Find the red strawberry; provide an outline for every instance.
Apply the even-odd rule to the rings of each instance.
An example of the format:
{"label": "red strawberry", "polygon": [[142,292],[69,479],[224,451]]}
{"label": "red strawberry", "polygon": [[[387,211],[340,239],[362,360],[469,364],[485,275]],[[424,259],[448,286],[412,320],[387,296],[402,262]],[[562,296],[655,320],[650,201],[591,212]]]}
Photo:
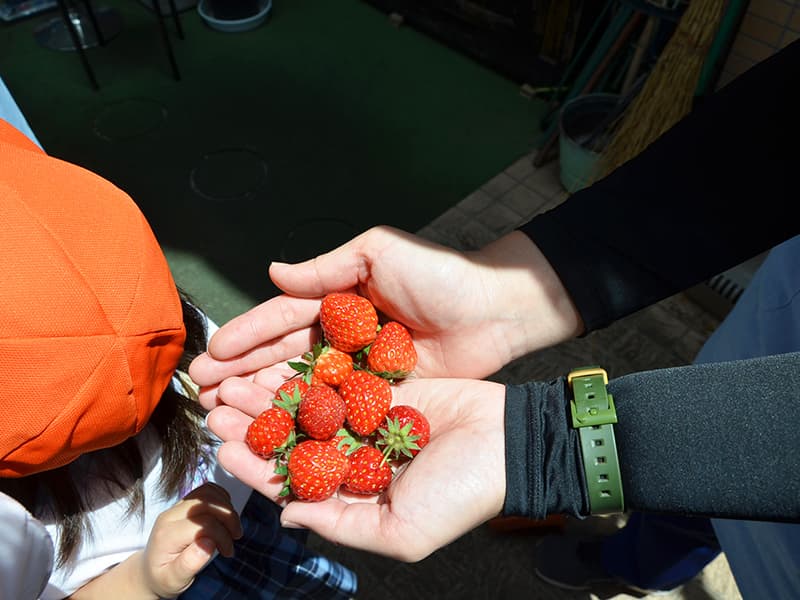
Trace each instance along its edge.
{"label": "red strawberry", "polygon": [[404,378],[413,370],[417,362],[417,355],[412,338],[407,328],[398,322],[392,321],[382,326],[378,333],[376,338],[368,350],[367,365],[371,371],[383,377],[391,380]]}
{"label": "red strawberry", "polygon": [[290,397],[292,397],[295,389],[298,389],[301,396],[308,388],[309,384],[302,379],[298,377],[288,380],[276,389],[274,400],[282,400],[281,392],[285,393]]}
{"label": "red strawberry", "polygon": [[339,450],[348,455],[352,454],[356,450],[364,445],[361,441],[355,438],[350,431],[345,428],[342,428],[328,441]]}
{"label": "red strawberry", "polygon": [[302,397],[297,413],[297,424],[309,437],[320,440],[329,440],[344,424],[346,410],[344,400],[332,387],[325,385],[312,385]]}
{"label": "red strawberry", "polygon": [[353,360],[352,356],[329,345],[315,344],[312,351],[302,355],[305,362],[299,361],[289,361],[288,365],[303,375],[303,382],[314,384],[320,383],[336,387],[353,371]]}
{"label": "red strawberry", "polygon": [[320,323],[324,336],[331,345],[340,351],[350,353],[359,351],[374,341],[376,336],[378,324],[378,317],[375,308],[368,299],[353,293],[331,293],[323,298],[320,308]]}
{"label": "red strawberry", "polygon": [[299,443],[292,450],[289,457],[287,467],[288,475],[287,480],[291,490],[298,499],[309,501],[322,501],[333,495],[348,475],[350,467],[348,457],[327,441],[307,440]]}
{"label": "red strawberry", "polygon": [[350,464],[350,472],[344,483],[344,487],[349,491],[360,494],[378,494],[388,487],[393,477],[393,472],[389,463],[385,461],[380,450],[372,446],[362,446],[349,456]]}
{"label": "red strawberry", "polygon": [[391,404],[392,396],[391,386],[388,381],[367,371],[356,370],[340,385],[339,392],[346,405],[346,419],[353,431],[358,434],[364,436],[370,435],[383,421]]}
{"label": "red strawberry", "polygon": [[249,426],[246,433],[246,443],[254,453],[265,458],[271,458],[285,448],[292,437],[295,425],[294,420],[290,414],[281,408],[273,406],[260,413]]}
{"label": "red strawberry", "polygon": [[383,453],[389,459],[399,459],[402,455],[412,459],[430,441],[430,425],[428,419],[416,408],[405,405],[397,405],[390,408],[386,416],[386,426],[378,429],[378,438],[375,445],[384,447]]}
{"label": "red strawberry", "polygon": [[294,418],[296,418],[298,409],[303,396],[311,386],[299,379],[297,380],[290,380],[278,387],[272,404],[288,412]]}

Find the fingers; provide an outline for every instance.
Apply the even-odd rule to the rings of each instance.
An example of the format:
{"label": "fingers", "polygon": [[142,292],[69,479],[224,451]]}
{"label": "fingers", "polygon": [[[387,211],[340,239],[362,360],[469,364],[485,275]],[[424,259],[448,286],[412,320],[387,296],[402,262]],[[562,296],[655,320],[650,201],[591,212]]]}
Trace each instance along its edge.
{"label": "fingers", "polygon": [[285,477],[274,474],[275,460],[266,461],[253,453],[243,441],[229,441],[220,446],[218,453],[218,460],[221,466],[242,482],[268,498],[280,504],[285,503],[279,496],[284,487]]}
{"label": "fingers", "polygon": [[232,505],[228,491],[215,483],[206,483],[187,494],[179,503],[159,515],[152,530],[147,550],[151,567],[155,569],[154,579],[168,590],[180,590],[186,585],[190,584],[192,579],[213,556],[216,549],[224,556],[232,556],[234,551],[234,540],[242,536],[241,520]]}
{"label": "fingers", "polygon": [[[217,393],[218,397],[223,404],[237,409],[253,418],[271,406],[274,396],[274,391],[268,389],[247,379],[239,378],[229,378],[220,385]],[[209,424],[211,427],[211,421],[209,416]]]}
{"label": "fingers", "polygon": [[212,559],[217,548],[217,543],[212,539],[208,537],[199,537],[180,554],[176,563],[176,570],[175,577],[181,582],[190,580]]}
{"label": "fingers", "polygon": [[[286,351],[285,343],[297,343],[304,338],[306,347],[311,337],[311,326],[318,321],[320,298],[304,298],[281,295],[270,299],[229,321],[213,335],[209,343],[209,355],[218,360],[230,360],[251,349],[263,350],[269,353],[290,356],[299,353],[298,349]],[[300,334],[285,340],[273,341],[294,333]],[[263,344],[264,348],[258,348]]]}
{"label": "fingers", "polygon": [[201,406],[208,411],[209,411],[221,404],[218,398],[217,391],[218,393],[218,386],[214,385],[201,388],[198,394],[198,401]]}
{"label": "fingers", "polygon": [[[319,340],[320,335],[318,327],[309,327],[290,332],[280,337],[250,348],[239,347],[243,340],[234,340],[236,347],[224,340],[229,337],[229,330],[222,328],[213,336],[209,344],[209,351],[196,357],[189,367],[189,375],[199,386],[213,386],[229,376],[240,376],[293,359],[312,348],[314,343]],[[212,348],[217,348],[216,342],[221,339],[225,345],[225,352],[241,350],[242,353],[232,358],[220,358],[212,353]]]}
{"label": "fingers", "polygon": [[304,297],[314,296],[320,297],[330,292],[352,289],[367,278],[368,271],[367,260],[362,249],[368,250],[376,238],[380,238],[380,231],[385,228],[373,228],[329,252],[298,264],[272,263],[269,269],[270,278],[276,285],[288,294]]}
{"label": "fingers", "polygon": [[229,493],[216,483],[206,483],[189,492],[183,499],[167,510],[158,515],[153,525],[145,551],[139,556],[142,580],[152,594],[162,597],[175,597],[190,586],[195,576],[213,557],[216,550],[224,556],[232,556],[234,551],[234,541],[243,535],[240,519],[232,504]]}
{"label": "fingers", "polygon": [[200,535],[208,537],[216,542],[220,552],[227,556],[233,554],[233,540],[241,537],[243,532],[239,516],[233,507],[229,493],[223,487],[211,482],[207,482],[186,495],[182,501],[186,516],[190,522],[200,527]]}
{"label": "fingers", "polygon": [[210,430],[221,439],[225,442],[230,441],[244,441],[247,428],[254,418],[233,407],[222,405],[209,412],[207,416],[207,423]]}

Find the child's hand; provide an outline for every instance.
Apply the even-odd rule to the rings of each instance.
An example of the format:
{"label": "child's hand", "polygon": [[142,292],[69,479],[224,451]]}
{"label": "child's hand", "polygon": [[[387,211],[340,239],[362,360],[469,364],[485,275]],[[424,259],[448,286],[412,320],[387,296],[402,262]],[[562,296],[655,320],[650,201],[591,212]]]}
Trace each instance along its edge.
{"label": "child's hand", "polygon": [[206,483],[192,491],[173,507],[163,512],[156,520],[140,562],[144,582],[157,597],[166,598],[177,596],[190,586],[194,578],[213,557],[216,549],[225,557],[233,556],[233,541],[242,535],[240,520],[225,489],[213,483]]}
{"label": "child's hand", "polygon": [[88,600],[114,598],[114,600],[172,598],[184,592],[192,583],[195,577],[213,557],[216,549],[224,556],[233,556],[233,540],[242,536],[240,519],[232,505],[227,490],[215,484],[207,482],[189,493],[178,503],[158,516],[151,531],[146,548],[133,554],[115,567],[90,581],[69,597],[73,600]]}

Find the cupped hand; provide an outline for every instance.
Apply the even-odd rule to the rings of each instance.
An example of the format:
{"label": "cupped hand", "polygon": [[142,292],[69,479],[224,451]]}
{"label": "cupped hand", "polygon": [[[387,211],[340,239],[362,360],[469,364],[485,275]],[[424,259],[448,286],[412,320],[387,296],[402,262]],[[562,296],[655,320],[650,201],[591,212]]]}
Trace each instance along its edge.
{"label": "cupped hand", "polygon": [[333,291],[355,291],[370,299],[384,318],[398,320],[410,329],[418,355],[416,374],[421,377],[487,377],[514,359],[536,349],[574,337],[581,331],[580,319],[562,284],[538,249],[524,234],[515,231],[476,252],[460,252],[389,227],[375,227],[328,253],[295,265],[273,263],[269,271],[272,281],[286,293],[275,297],[224,324],[210,340],[208,352],[195,359],[190,368],[191,378],[202,387],[201,402],[207,409],[217,405],[216,386],[227,377],[260,375],[271,382],[293,373],[285,364],[310,349],[319,338],[318,317],[321,297]]}
{"label": "cupped hand", "polygon": [[319,503],[278,500],[283,481],[273,473],[274,461],[266,461],[252,453],[243,441],[247,426],[268,401],[271,394],[247,379],[228,379],[220,388],[220,397],[225,403],[208,413],[209,428],[224,440],[218,454],[220,464],[238,478],[271,499],[285,504],[281,519],[285,526],[309,528],[332,542],[410,562],[420,560],[501,512],[505,494],[504,403],[505,386],[493,382],[462,379],[413,379],[393,387],[393,404],[413,405],[425,414],[431,425],[431,441],[415,458],[401,469],[386,492],[380,496],[363,497],[342,494]]}
{"label": "cupped hand", "polygon": [[191,585],[195,577],[213,557],[216,550],[224,556],[233,556],[233,542],[242,535],[240,520],[225,489],[213,483],[206,483],[193,490],[174,506],[160,514],[157,518],[141,558],[142,572],[142,581],[158,597],[168,598],[177,596]]}

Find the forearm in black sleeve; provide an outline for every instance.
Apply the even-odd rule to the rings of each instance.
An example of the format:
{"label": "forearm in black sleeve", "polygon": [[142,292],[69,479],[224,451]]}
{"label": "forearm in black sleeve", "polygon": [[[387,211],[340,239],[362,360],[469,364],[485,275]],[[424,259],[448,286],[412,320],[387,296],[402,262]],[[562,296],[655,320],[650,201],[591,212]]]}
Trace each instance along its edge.
{"label": "forearm in black sleeve", "polygon": [[534,219],[521,228],[548,258],[575,302],[589,332],[670,295],[686,289],[768,249],[800,232],[797,222],[788,212],[797,203],[800,126],[800,77],[800,40],[756,65],[694,108],[693,112],[660,137],[643,152],[599,182],[572,195],[564,203]]}
{"label": "forearm in black sleeve", "polygon": [[[615,429],[626,508],[649,512],[800,522],[800,454],[795,451],[797,434],[796,410],[800,403],[800,352],[759,358],[639,372],[610,380],[608,388],[615,401],[619,421]],[[578,436],[569,424],[564,377],[549,383],[533,383],[507,387],[505,427],[507,488],[504,514],[541,518],[552,513],[586,515],[589,511]]]}

